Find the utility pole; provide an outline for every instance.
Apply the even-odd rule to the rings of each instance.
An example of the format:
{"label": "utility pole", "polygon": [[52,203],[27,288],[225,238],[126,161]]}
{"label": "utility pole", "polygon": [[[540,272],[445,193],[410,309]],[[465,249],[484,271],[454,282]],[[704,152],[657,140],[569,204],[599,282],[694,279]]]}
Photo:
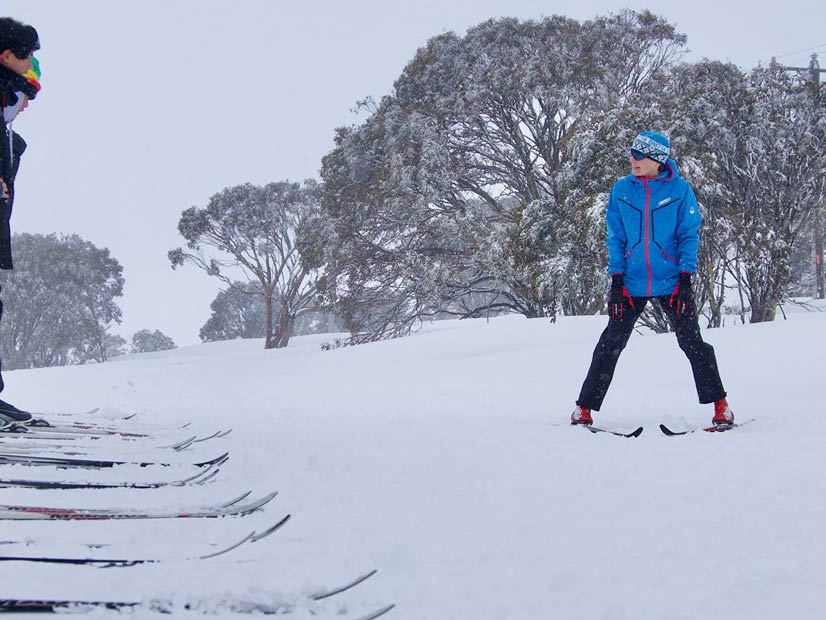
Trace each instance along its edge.
{"label": "utility pole", "polygon": [[[816,297],[823,300],[826,296],[824,273],[824,239],[823,235],[824,221],[824,207],[822,203],[815,208],[813,228],[814,228],[814,265],[816,284]],[[820,101],[820,73],[826,73],[826,69],[821,69],[817,59],[817,54],[813,53],[808,67],[789,67],[777,65],[776,58],[772,57],[772,66],[778,66],[785,71],[806,72],[810,73],[814,108],[818,108]]]}

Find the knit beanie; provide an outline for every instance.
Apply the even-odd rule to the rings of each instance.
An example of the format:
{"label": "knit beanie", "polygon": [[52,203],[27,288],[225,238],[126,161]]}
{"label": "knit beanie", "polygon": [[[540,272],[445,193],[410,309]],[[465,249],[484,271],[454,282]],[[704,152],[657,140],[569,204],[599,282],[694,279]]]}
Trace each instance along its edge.
{"label": "knit beanie", "polygon": [[630,149],[641,153],[645,156],[661,164],[665,164],[669,158],[670,152],[670,143],[667,137],[661,134],[650,131],[644,131],[636,136]]}
{"label": "knit beanie", "polygon": [[37,58],[32,57],[32,63],[33,67],[23,76],[31,87],[34,89],[34,94],[29,94],[29,98],[32,100],[41,89],[40,80],[41,75],[40,64]]}

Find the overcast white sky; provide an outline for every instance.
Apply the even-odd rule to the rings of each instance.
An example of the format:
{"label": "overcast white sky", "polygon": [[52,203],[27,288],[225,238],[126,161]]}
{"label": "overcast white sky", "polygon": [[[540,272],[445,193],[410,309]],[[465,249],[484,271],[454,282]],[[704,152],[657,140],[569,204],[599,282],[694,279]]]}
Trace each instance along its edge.
{"label": "overcast white sky", "polygon": [[732,61],[745,68],[768,63],[772,55],[785,64],[805,66],[813,50],[826,57],[826,2],[789,0],[764,7],[753,1],[613,2],[606,0],[575,2],[520,0],[417,0],[277,1],[253,0],[0,0],[0,12],[36,26],[41,36],[42,93],[15,122],[15,128],[30,143],[19,173],[12,231],[76,233],[99,246],[107,246],[125,268],[124,322],[116,331],[129,339],[139,328],[160,329],[181,345],[194,343],[221,283],[190,266],[171,271],[166,252],[182,244],[176,228],[181,211],[192,205],[204,206],[209,196],[229,185],[317,177],[321,159],[332,147],[333,129],[356,121],[350,110],[357,99],[387,94],[404,66],[430,37],[450,30],[462,35],[468,28],[491,17],[512,16],[528,19],[560,13],[581,20],[624,8],[652,8],[689,37],[690,59],[710,58]]}

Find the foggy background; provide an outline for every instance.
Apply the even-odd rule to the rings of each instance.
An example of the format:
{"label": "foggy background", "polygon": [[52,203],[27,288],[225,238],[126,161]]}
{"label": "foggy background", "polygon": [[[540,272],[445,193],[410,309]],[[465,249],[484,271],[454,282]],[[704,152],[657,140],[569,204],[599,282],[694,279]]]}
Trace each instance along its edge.
{"label": "foggy background", "polygon": [[204,207],[209,196],[230,185],[316,178],[322,157],[331,150],[334,127],[359,122],[351,110],[357,100],[386,95],[406,64],[429,38],[450,30],[462,35],[467,28],[491,18],[510,16],[526,19],[559,14],[583,20],[624,8],[649,9],[669,20],[688,36],[689,60],[709,58],[733,62],[746,69],[769,62],[773,55],[785,65],[806,66],[813,50],[826,56],[825,10],[823,2],[788,2],[760,8],[751,2],[703,2],[656,4],[615,2],[570,3],[526,0],[438,2],[367,1],[294,3],[257,0],[216,1],[212,0],[117,2],[102,0],[14,0],[2,2],[2,13],[37,27],[41,37],[42,92],[13,125],[29,144],[17,180],[12,232],[76,233],[100,247],[108,247],[124,268],[123,324],[111,330],[126,337],[141,329],[161,329],[179,345],[194,344],[221,283],[189,265],[172,271],[166,254],[184,242],[175,229],[182,210],[192,206]]}

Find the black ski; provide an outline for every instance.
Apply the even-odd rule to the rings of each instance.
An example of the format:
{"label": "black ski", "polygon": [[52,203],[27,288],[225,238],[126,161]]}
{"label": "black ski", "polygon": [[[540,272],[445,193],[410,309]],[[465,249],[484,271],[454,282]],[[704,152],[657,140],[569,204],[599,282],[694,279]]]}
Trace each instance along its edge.
{"label": "black ski", "polygon": [[709,427],[699,427],[681,431],[675,431],[669,428],[664,424],[660,424],[659,427],[663,434],[667,436],[680,436],[694,433],[698,431],[713,432],[725,432],[742,426],[756,420],[752,418],[739,423],[716,425]]}
{"label": "black ski", "polygon": [[97,608],[102,609],[119,610],[139,607],[142,603],[138,602],[110,601],[80,601],[49,599],[34,600],[26,599],[0,599],[0,613],[7,612],[30,613],[62,613],[68,611],[78,612]]}
{"label": "black ski", "polygon": [[[82,468],[108,468],[124,464],[137,465],[141,467],[156,466],[170,467],[170,463],[154,462],[135,462],[100,460],[74,459],[55,457],[0,453],[0,464],[49,465],[61,468],[77,467]],[[228,452],[208,461],[192,464],[197,467],[202,467],[225,462],[228,458]]]}
{"label": "black ski", "polygon": [[200,485],[214,478],[219,472],[218,465],[214,464],[207,467],[190,477],[171,481],[127,482],[105,483],[58,481],[13,479],[0,479],[0,488],[13,488],[52,489],[106,489],[119,488],[142,489],[153,489],[173,486]]}
{"label": "black ski", "polygon": [[[239,614],[284,615],[286,606],[275,606],[245,601],[241,600],[229,602],[219,610],[212,612],[202,610],[199,602],[194,602],[175,605],[173,601],[153,601],[149,603],[118,601],[80,601],[47,599],[37,600],[13,599],[0,599],[0,613],[7,612],[28,612],[47,613],[82,612],[97,609],[123,610],[130,609],[144,609],[157,613],[170,614],[181,611],[208,613],[224,613],[229,612]],[[395,604],[384,607],[353,620],[375,620],[395,608]]]}
{"label": "black ski", "polygon": [[668,436],[678,436],[692,433],[699,429],[693,429],[682,431],[674,431],[670,429],[664,424],[660,424],[659,427],[662,433]]}
{"label": "black ski", "polygon": [[[158,563],[165,561],[160,559],[118,559],[63,557],[29,556],[0,556],[0,561],[13,561],[80,565],[90,565],[104,568],[117,567],[129,567],[141,564]],[[217,551],[203,555],[187,558],[189,560],[198,560],[207,559],[223,555],[239,547],[248,542],[256,542],[270,535],[282,527],[290,518],[289,514],[277,523],[263,532],[258,533],[254,531],[246,535],[243,539]],[[365,576],[361,581],[367,578]]]}
{"label": "black ski", "polygon": [[[62,416],[73,417],[91,415],[99,411],[99,407],[97,407],[81,412],[62,412],[48,411],[50,412],[42,411],[28,411],[34,417],[41,417]],[[133,414],[129,416],[121,419],[129,419],[138,414]]]}
{"label": "black ski", "polygon": [[[158,600],[147,603],[128,601],[81,601],[45,599],[35,600],[13,599],[0,599],[0,612],[33,612],[56,613],[64,611],[83,611],[87,609],[103,608],[116,610],[141,608],[161,613],[173,613],[177,611],[199,611],[203,613],[212,613],[211,609],[205,609],[196,601],[175,605],[172,601]],[[216,612],[228,612],[270,615],[286,613],[285,605],[276,606],[248,601],[238,600],[222,604]],[[351,589],[375,575],[377,571],[373,570],[345,585],[330,589],[326,589],[319,593],[309,596],[311,600],[318,601],[331,597]],[[354,620],[374,620],[395,608],[395,604],[387,605]],[[281,526],[277,525],[258,537],[254,536],[248,540],[254,542]]]}
{"label": "black ski", "polygon": [[105,427],[87,423],[75,423],[67,425],[54,425],[44,419],[33,419],[24,423],[24,425],[30,432],[45,432],[71,434],[92,435],[115,435],[127,438],[145,438],[150,436],[143,433],[128,432],[109,427]]}
{"label": "black ski", "polygon": [[273,492],[256,500],[243,504],[237,503],[251,494],[248,492],[231,501],[218,506],[197,509],[160,512],[145,512],[130,510],[111,509],[61,508],[14,505],[0,505],[0,520],[111,520],[134,519],[214,518],[229,516],[244,516],[256,511],[268,503],[276,496],[278,492]]}
{"label": "black ski", "polygon": [[618,436],[629,438],[634,438],[639,437],[642,433],[645,428],[641,426],[629,433],[628,433],[597,427],[590,425],[581,424],[577,426],[582,426],[587,429],[593,433],[607,433]]}
{"label": "black ski", "polygon": [[[112,435],[102,434],[74,433],[64,433],[60,431],[51,432],[48,428],[36,431],[31,431],[26,427],[20,427],[14,431],[5,426],[5,430],[0,429],[0,433],[3,433],[3,439],[15,439],[19,445],[12,449],[7,447],[6,454],[20,449],[31,450],[37,447],[41,447],[45,449],[56,448],[59,452],[61,448],[76,449],[66,444],[57,445],[30,443],[42,440],[49,441],[59,441],[63,442],[74,441],[76,446],[87,440],[98,440],[113,437]],[[196,434],[173,444],[157,446],[161,449],[171,448],[178,452],[182,451],[196,443],[225,435],[218,433],[200,440]],[[119,438],[130,442],[133,438],[121,438]]]}
{"label": "black ski", "polygon": [[334,596],[350,589],[362,583],[377,573],[378,571],[375,569],[368,573],[357,578],[348,584],[328,590],[323,590],[310,596],[314,601],[317,601]]}

